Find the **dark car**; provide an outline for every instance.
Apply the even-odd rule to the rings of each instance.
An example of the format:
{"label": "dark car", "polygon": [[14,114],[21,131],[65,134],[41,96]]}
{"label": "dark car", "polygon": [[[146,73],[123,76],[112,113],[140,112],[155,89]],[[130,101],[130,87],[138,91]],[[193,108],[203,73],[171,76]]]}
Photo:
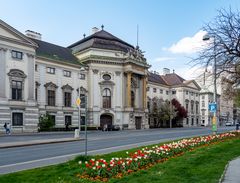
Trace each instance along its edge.
{"label": "dark car", "polygon": [[116,131],[120,130],[120,126],[118,125],[108,125],[107,128],[108,131]]}

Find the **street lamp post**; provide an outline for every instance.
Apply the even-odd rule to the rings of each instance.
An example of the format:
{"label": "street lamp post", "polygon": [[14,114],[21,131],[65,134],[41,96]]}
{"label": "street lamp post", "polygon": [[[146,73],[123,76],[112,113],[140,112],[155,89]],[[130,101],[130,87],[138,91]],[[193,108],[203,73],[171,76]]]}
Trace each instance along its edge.
{"label": "street lamp post", "polygon": [[[216,106],[216,107],[213,113],[212,124],[212,128],[213,134],[216,134],[217,132],[217,92],[216,77],[216,73],[217,69],[216,64],[216,46],[215,37],[213,37],[214,51],[213,49],[214,53],[214,60],[213,71],[214,83],[214,87],[213,100],[215,101],[213,101]],[[203,41],[207,41],[211,39],[210,38],[208,34],[207,34],[203,37]]]}

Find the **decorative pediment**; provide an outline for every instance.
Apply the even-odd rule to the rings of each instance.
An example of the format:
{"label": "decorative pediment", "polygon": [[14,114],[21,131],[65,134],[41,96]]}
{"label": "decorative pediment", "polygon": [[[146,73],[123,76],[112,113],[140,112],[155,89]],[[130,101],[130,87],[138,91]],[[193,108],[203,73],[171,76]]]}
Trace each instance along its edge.
{"label": "decorative pediment", "polygon": [[37,44],[26,36],[12,27],[6,23],[4,21],[0,20],[0,30],[1,34],[0,37],[2,37],[6,39],[13,40],[20,43],[34,47],[37,47]]}
{"label": "decorative pediment", "polygon": [[24,73],[23,71],[16,69],[11,69],[8,74],[8,76],[13,77],[22,78],[26,78],[27,77]]}
{"label": "decorative pediment", "polygon": [[[85,88],[81,86],[80,89],[80,94],[86,94],[87,93],[87,89],[85,89]],[[77,92],[79,92],[79,88],[77,88]]]}
{"label": "decorative pediment", "polygon": [[59,87],[55,84],[51,82],[49,82],[45,84],[44,87],[49,88],[55,88],[55,89]]}
{"label": "decorative pediment", "polygon": [[195,80],[187,80],[189,81],[184,81],[184,85],[190,88],[192,88],[200,91],[201,89],[201,87],[197,84]]}
{"label": "decorative pediment", "polygon": [[36,80],[35,84],[38,88],[41,84],[37,81]]}
{"label": "decorative pediment", "polygon": [[61,87],[63,90],[73,90],[73,88],[69,85],[67,84]]}

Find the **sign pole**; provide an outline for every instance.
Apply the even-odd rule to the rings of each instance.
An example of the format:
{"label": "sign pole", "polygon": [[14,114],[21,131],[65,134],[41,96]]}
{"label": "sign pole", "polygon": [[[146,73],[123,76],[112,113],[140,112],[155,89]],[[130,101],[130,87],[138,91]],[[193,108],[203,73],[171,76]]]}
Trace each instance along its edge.
{"label": "sign pole", "polygon": [[80,111],[81,107],[80,92],[80,87],[79,90],[79,96],[76,101],[76,105],[78,106],[78,130],[77,135],[76,132],[77,130],[75,130],[75,138],[79,138],[80,137],[81,125],[81,109]]}
{"label": "sign pole", "polygon": [[85,95],[85,156],[87,156],[87,95]]}

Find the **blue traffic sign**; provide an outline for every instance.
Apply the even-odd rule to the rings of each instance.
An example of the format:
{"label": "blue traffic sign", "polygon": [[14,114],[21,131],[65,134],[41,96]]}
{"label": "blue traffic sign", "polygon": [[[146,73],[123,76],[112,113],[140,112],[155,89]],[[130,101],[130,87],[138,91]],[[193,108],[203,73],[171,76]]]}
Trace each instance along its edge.
{"label": "blue traffic sign", "polygon": [[216,112],[217,110],[217,104],[215,103],[211,103],[210,102],[209,107],[210,112]]}

